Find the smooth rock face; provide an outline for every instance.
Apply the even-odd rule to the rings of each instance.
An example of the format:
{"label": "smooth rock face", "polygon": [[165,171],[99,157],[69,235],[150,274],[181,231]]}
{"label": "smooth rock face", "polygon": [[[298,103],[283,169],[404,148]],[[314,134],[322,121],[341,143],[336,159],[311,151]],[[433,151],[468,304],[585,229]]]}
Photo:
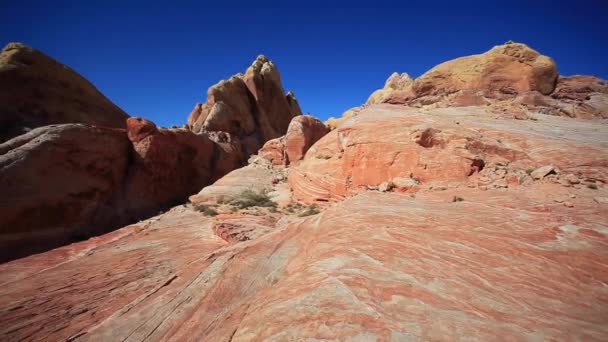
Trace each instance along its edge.
{"label": "smooth rock face", "polygon": [[330,131],[329,127],[315,117],[308,115],[302,115],[293,118],[288,127],[286,135],[280,138],[269,140],[260,150],[258,155],[270,161],[276,165],[287,165],[301,160],[312,145]]}
{"label": "smooth rock face", "polygon": [[19,43],[10,43],[0,51],[0,143],[4,142],[37,127],[53,124],[74,123],[82,123],[108,127],[124,128],[127,114],[115,105],[101,93],[89,82],[72,69],[56,61],[37,50]]}
{"label": "smooth rock face", "polygon": [[[220,154],[219,149],[207,136],[195,134],[185,129],[159,130],[152,128],[153,123],[142,118],[129,118],[128,123],[129,128],[128,135],[133,144],[132,160],[125,187],[125,205],[132,219],[151,216],[163,208],[185,202],[187,197],[212,181],[224,175],[215,173],[216,169],[213,163],[214,156]],[[132,132],[132,128],[137,128],[136,132]]]}
{"label": "smooth rock face", "polygon": [[536,51],[523,44],[517,43],[509,43],[497,46],[482,54],[458,58],[438,65],[433,68],[415,80],[413,86],[413,91],[417,97],[448,94],[461,90],[478,91],[483,91],[486,97],[499,97],[504,94],[519,93],[527,91],[537,91],[545,95],[553,92],[558,74],[555,63],[551,58],[541,55]]}
{"label": "smooth rock face", "polygon": [[151,216],[166,208],[186,201],[187,197],[240,165],[240,161],[231,163],[220,145],[215,144],[205,135],[198,135],[184,129],[157,129],[153,122],[140,118],[128,118],[128,131],[77,124],[55,125],[40,127],[0,145],[0,186],[3,190],[0,199],[0,260],[11,259],[105,232],[138,219]]}
{"label": "smooth rock face", "polygon": [[586,176],[603,182],[607,181],[604,134],[608,134],[604,124],[536,114],[535,120],[517,120],[487,116],[486,107],[441,108],[424,110],[384,104],[368,107],[319,140],[309,151],[299,164],[291,168],[289,182],[296,198],[305,202],[341,200],[370,186],[377,186],[398,177],[413,178],[423,184],[431,182],[467,182],[475,179],[484,166],[496,163],[506,163],[509,175],[517,177],[526,176],[526,171],[546,165],[553,165],[565,173],[580,172]]}
{"label": "smooth rock face", "polygon": [[303,114],[292,91],[285,95],[278,70],[275,65],[264,56],[259,56],[247,70],[245,74],[238,74],[209,88],[206,103],[196,105],[188,119],[188,127],[194,132],[222,132],[229,135],[234,144],[234,150],[241,151],[238,159],[246,161],[250,155],[255,154],[262,145],[267,141],[284,135],[291,119],[295,116]]}
{"label": "smooth rock face", "polygon": [[[180,207],[160,216],[102,237],[1,265],[0,309],[1,335],[8,340],[61,340],[75,336],[84,341],[115,340],[147,340],[272,341],[317,339],[332,340],[451,340],[462,335],[475,341],[540,339],[601,340],[608,338],[607,298],[608,266],[606,214],[593,199],[599,190],[565,188],[550,183],[512,190],[453,189],[418,194],[415,199],[403,194],[365,192],[328,208],[322,214],[296,221],[252,241],[228,242],[213,234],[212,219]],[[546,194],[562,195],[575,194],[574,209],[555,202]],[[464,197],[464,202],[451,202],[455,194]],[[264,224],[260,217],[255,224]]]}
{"label": "smooth rock face", "polygon": [[110,226],[125,225],[125,221],[118,218],[122,215],[115,206],[117,189],[122,188],[129,166],[130,144],[124,131],[78,124],[67,124],[40,127],[0,145],[0,187],[2,191],[0,198],[0,260],[15,258],[97,233]]}

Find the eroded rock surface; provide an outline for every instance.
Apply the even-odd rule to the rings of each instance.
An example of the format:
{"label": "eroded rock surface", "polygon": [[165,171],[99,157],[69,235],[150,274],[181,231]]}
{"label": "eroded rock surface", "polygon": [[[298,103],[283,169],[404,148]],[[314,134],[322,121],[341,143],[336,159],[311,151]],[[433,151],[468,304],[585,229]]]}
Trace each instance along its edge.
{"label": "eroded rock surface", "polygon": [[52,124],[81,123],[107,127],[124,128],[127,114],[115,105],[101,93],[89,82],[73,70],[39,51],[20,43],[10,43],[0,51],[0,143],[38,127]]}
{"label": "eroded rock surface", "polygon": [[264,56],[259,56],[248,69],[245,74],[237,74],[210,87],[207,94],[207,103],[197,104],[188,118],[188,127],[195,132],[222,132],[233,141],[234,149],[240,152],[240,159],[246,161],[250,155],[255,154],[262,145],[267,141],[284,135],[292,118],[302,113],[294,94],[290,92],[285,95],[278,70],[275,65]]}
{"label": "eroded rock surface", "polygon": [[[179,207],[149,222],[131,226],[97,239],[45,253],[46,257],[33,256],[2,265],[2,289],[0,293],[0,315],[3,323],[0,332],[5,339],[63,339],[77,335],[79,340],[172,340],[189,339],[246,341],[315,339],[449,340],[456,336],[467,336],[474,341],[501,338],[519,340],[540,338],[602,340],[608,336],[606,316],[608,268],[606,213],[593,198],[607,190],[573,189],[547,183],[511,191],[464,188],[419,193],[415,199],[405,194],[368,191],[330,207],[321,214],[296,221],[252,241],[228,243],[211,232],[211,219]],[[549,196],[575,196],[573,209],[552,200]],[[452,202],[455,194],[465,198],[460,202]]]}
{"label": "eroded rock surface", "polygon": [[508,176],[525,178],[527,170],[551,164],[568,173],[579,173],[584,176],[604,183],[608,181],[606,151],[606,125],[600,121],[584,121],[538,114],[534,115],[535,120],[514,120],[510,118],[496,117],[484,107],[441,108],[424,110],[384,104],[368,107],[319,140],[308,152],[302,162],[291,168],[289,182],[297,198],[306,201],[340,200],[370,186],[377,186],[398,177],[415,178],[423,184],[438,181],[449,183],[467,182],[477,177],[484,167],[499,164],[508,165]]}

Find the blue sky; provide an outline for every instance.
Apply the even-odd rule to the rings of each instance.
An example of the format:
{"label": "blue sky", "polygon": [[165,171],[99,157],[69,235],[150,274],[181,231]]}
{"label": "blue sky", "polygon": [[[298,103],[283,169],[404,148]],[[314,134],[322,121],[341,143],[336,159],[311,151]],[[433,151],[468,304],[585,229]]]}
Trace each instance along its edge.
{"label": "blue sky", "polygon": [[266,54],[279,67],[286,90],[294,90],[303,110],[323,119],[339,115],[346,109],[363,103],[371,92],[382,85],[391,72],[398,71],[418,76],[436,64],[457,57],[481,52],[509,40],[524,42],[555,59],[561,74],[592,74],[608,79],[608,1],[519,1],[350,1],[341,3],[336,1],[198,1],[194,2],[174,1],[23,1],[3,3],[0,25],[0,44],[18,40],[41,50],[78,71],[129,114],[144,116],[163,126],[184,123],[195,102],[205,102],[207,88],[221,79],[245,70],[258,54]]}

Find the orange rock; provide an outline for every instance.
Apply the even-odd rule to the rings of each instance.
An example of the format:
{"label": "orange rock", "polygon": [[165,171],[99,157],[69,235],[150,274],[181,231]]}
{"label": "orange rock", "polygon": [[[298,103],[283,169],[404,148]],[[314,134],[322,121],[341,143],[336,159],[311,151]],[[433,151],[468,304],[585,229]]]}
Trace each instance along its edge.
{"label": "orange rock", "polygon": [[463,57],[439,64],[415,80],[413,86],[416,97],[435,95],[444,95],[464,90],[471,91],[482,91],[486,97],[499,97],[534,90],[546,95],[551,93],[554,89],[556,80],[558,75],[555,63],[552,59],[537,52],[524,44],[509,42],[505,44],[497,46],[482,54]]}
{"label": "orange rock", "polygon": [[302,159],[308,150],[313,144],[330,131],[329,127],[319,120],[309,115],[302,115],[293,118],[288,127],[286,135],[280,138],[271,140],[266,143],[258,153],[261,157],[266,159],[277,165],[288,165]]}
{"label": "orange rock", "polygon": [[[564,171],[573,170],[607,180],[602,148],[596,143],[601,140],[597,125],[554,116],[539,116],[537,121],[497,120],[487,116],[485,107],[470,107],[430,109],[423,111],[391,105],[373,105],[357,114],[357,120],[348,122],[328,134],[312,146],[301,163],[291,168],[289,182],[296,198],[308,202],[319,200],[340,200],[370,186],[376,186],[397,177],[413,177],[423,184],[434,182],[465,182],[470,175],[480,171],[483,165],[506,160],[510,162],[510,169],[522,172],[547,164],[555,165]],[[557,127],[569,127],[570,132],[562,136]],[[522,127],[536,130],[534,135],[528,134]],[[586,144],[579,142],[584,135]],[[551,146],[551,153],[546,150],[547,146]]]}
{"label": "orange rock", "polygon": [[285,151],[288,163],[292,163],[301,160],[312,145],[329,132],[329,128],[323,123],[315,117],[308,115],[293,118],[288,127],[285,137]]}

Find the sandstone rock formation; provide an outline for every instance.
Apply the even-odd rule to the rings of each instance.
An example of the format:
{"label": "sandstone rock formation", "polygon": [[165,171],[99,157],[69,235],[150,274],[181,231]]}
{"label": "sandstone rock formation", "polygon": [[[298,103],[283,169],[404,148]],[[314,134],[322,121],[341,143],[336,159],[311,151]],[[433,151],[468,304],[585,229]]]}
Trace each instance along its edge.
{"label": "sandstone rock formation", "polygon": [[366,104],[370,104],[383,103],[393,95],[393,93],[398,92],[407,91],[412,85],[414,81],[410,76],[406,73],[399,74],[395,72],[387,79],[385,83],[384,88],[374,91],[367,100]]}
{"label": "sandstone rock formation", "polygon": [[512,95],[528,91],[537,91],[542,94],[547,95],[553,92],[558,75],[555,63],[551,58],[540,54],[524,44],[509,42],[505,44],[497,46],[482,54],[458,58],[438,65],[416,79],[413,83],[413,91],[417,97],[445,95],[461,91],[481,92],[484,96],[493,98]]}
{"label": "sandstone rock formation", "polygon": [[109,226],[115,227],[129,222],[121,219],[115,205],[117,192],[123,185],[128,168],[130,144],[124,131],[99,127],[92,127],[79,124],[67,124],[40,127],[0,145],[0,187],[2,191],[0,198],[0,260],[17,257],[82,238],[103,230]]}
{"label": "sandstone rock formation", "polygon": [[246,161],[249,156],[256,153],[259,148],[268,140],[282,136],[285,132],[292,117],[303,114],[292,91],[285,95],[278,70],[275,65],[264,56],[260,55],[247,70],[245,74],[238,74],[209,88],[206,103],[196,105],[188,119],[188,127],[195,132],[223,132],[229,135],[231,140],[238,141],[235,145],[235,149],[242,151],[241,160]]}
{"label": "sandstone rock formation", "polygon": [[[189,198],[191,203],[174,207],[165,213],[98,237],[0,265],[0,336],[2,340],[133,341],[280,341],[331,340],[380,341],[424,340],[449,341],[465,337],[470,341],[507,340],[570,340],[599,341],[608,340],[608,227],[608,127],[598,112],[583,112],[592,104],[601,108],[603,81],[591,78],[561,78],[549,97],[530,79],[516,83],[518,94],[501,93],[502,85],[497,72],[488,72],[487,91],[424,96],[430,105],[407,101],[408,106],[384,103],[359,107],[347,118],[337,119],[335,128],[315,142],[305,137],[311,132],[328,132],[326,127],[307,115],[292,119],[286,136],[268,142],[246,167],[233,171]],[[224,170],[240,160],[238,146],[255,145],[243,132],[205,131],[198,135],[186,130],[162,130],[147,120],[132,118],[120,138],[133,154],[127,162],[127,179],[142,178],[142,184],[164,184],[165,175],[181,180],[179,172],[217,172],[205,167],[209,153],[213,154],[211,166]],[[0,168],[24,162],[17,154],[3,164],[2,153],[27,148],[36,150],[37,135],[0,145]],[[509,65],[512,57],[522,58],[522,76],[539,65],[536,57],[517,49],[498,59]],[[92,168],[106,180],[114,173],[110,156],[104,156]],[[117,130],[68,124],[47,129],[100,129],[111,142]],[[574,115],[543,115],[551,110],[564,110],[566,104],[575,107]],[[252,83],[264,91],[249,92],[255,98],[268,91],[265,78]],[[168,192],[159,186],[159,192],[138,188],[147,199]],[[184,153],[169,157],[169,144],[177,144]],[[287,142],[292,139],[296,158],[287,157]],[[210,115],[203,104],[195,109],[193,116]],[[175,163],[191,171],[165,170]],[[264,73],[264,62],[250,74]],[[192,139],[205,140],[190,147]],[[225,119],[210,122],[224,126]]]}
{"label": "sandstone rock formation", "polygon": [[4,142],[37,127],[53,124],[72,123],[82,123],[100,126],[124,128],[127,115],[100,92],[89,82],[73,70],[47,56],[41,52],[20,43],[10,43],[0,51],[0,143]]}
{"label": "sandstone rock formation", "polygon": [[[306,201],[335,201],[398,177],[415,178],[423,184],[431,182],[468,182],[476,177],[483,168],[498,164],[508,165],[508,174],[517,177],[525,177],[527,170],[550,164],[566,172],[579,172],[585,177],[608,183],[608,175],[605,168],[608,162],[604,156],[601,135],[606,133],[603,126],[594,121],[586,122],[552,116],[536,115],[534,120],[514,120],[489,116],[485,107],[460,107],[421,110],[385,104],[366,108],[318,141],[308,152],[302,162],[291,168],[289,182],[297,198]],[[567,131],[562,131],[559,127],[569,127]],[[533,134],[522,134],[522,130]]]}
{"label": "sandstone rock formation", "polygon": [[[9,44],[0,55],[0,85],[8,89],[0,94],[7,109],[0,113],[11,133],[20,134],[20,126],[34,127],[55,122],[84,122],[92,125],[73,124],[44,126],[0,144],[0,186],[5,189],[0,197],[0,226],[4,227],[0,233],[0,260],[11,259],[98,234],[154,214],[169,207],[186,201],[188,197],[233,170],[246,164],[248,157],[256,152],[266,140],[284,134],[292,117],[302,113],[292,92],[284,95],[277,68],[263,56],[259,56],[244,76],[235,76],[210,88],[208,103],[196,106],[191,116],[191,129],[160,129],[151,121],[141,118],[128,118],[89,83],[74,72],[39,52],[19,44]],[[63,116],[46,115],[40,116],[16,115],[11,106],[49,110],[56,107],[66,111]],[[104,126],[113,126],[127,129],[113,129]],[[31,82],[34,78],[41,78],[41,82]],[[308,139],[301,144],[313,144]],[[31,95],[41,93],[41,98]]]}
{"label": "sandstone rock formation", "polygon": [[342,124],[343,122],[352,117],[356,115],[359,111],[363,109],[363,107],[354,107],[347,110],[342,114],[340,118],[330,117],[325,121],[325,124],[332,130],[336,128]]}
{"label": "sandstone rock formation", "polygon": [[276,165],[288,165],[302,159],[307,151],[313,144],[330,131],[329,127],[314,117],[309,115],[295,116],[288,126],[287,133],[283,137],[271,140],[266,143],[259,152],[260,156],[271,161]]}
{"label": "sandstone rock formation", "polygon": [[481,54],[458,58],[438,65],[412,81],[406,73],[400,76],[396,72],[388,79],[384,88],[376,91],[368,99],[367,104],[381,103],[404,104],[418,107],[431,105],[441,107],[466,106],[481,106],[498,102],[498,107],[506,105],[499,103],[506,101],[510,104],[514,101],[527,107],[532,111],[546,114],[585,118],[608,117],[608,83],[593,76],[573,76],[569,77],[559,76],[555,62],[549,57],[542,55],[524,44],[508,42]]}
{"label": "sandstone rock formation", "polygon": [[223,151],[204,135],[198,135],[183,129],[174,130],[158,129],[152,122],[139,118],[128,118],[128,131],[76,124],[56,125],[41,127],[0,145],[0,186],[4,190],[0,200],[0,226],[5,227],[0,234],[0,259],[13,258],[101,233],[144,217],[148,217],[169,206],[185,202],[188,196],[225,174],[212,161],[220,158]]}
{"label": "sandstone rock formation", "polygon": [[[554,183],[538,184],[516,190],[480,190],[467,188],[419,193],[416,198],[396,193],[364,192],[326,209],[322,214],[293,221],[252,241],[227,241],[214,234],[214,219],[185,208],[175,208],[166,214],[91,240],[1,265],[0,309],[1,335],[5,339],[73,339],[85,341],[114,340],[181,340],[244,341],[320,339],[331,340],[450,340],[459,335],[483,342],[498,337],[515,340],[535,339],[604,340],[608,337],[605,307],[608,255],[606,251],[605,210],[592,198],[599,190],[566,188]],[[553,201],[548,196],[575,196],[576,210]],[[460,202],[451,202],[455,194],[465,198]]]}

